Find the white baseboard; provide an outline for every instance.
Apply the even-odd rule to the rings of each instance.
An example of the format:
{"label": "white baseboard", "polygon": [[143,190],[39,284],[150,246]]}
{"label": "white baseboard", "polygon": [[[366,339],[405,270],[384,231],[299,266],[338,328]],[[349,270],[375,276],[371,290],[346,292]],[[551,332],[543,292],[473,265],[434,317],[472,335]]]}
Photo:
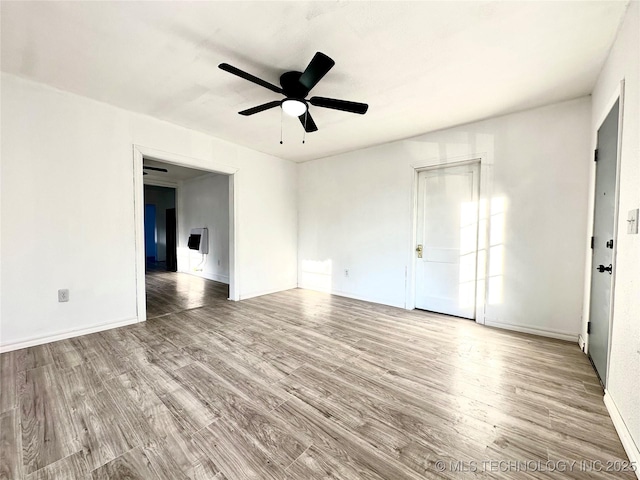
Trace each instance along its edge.
{"label": "white baseboard", "polygon": [[229,276],[220,274],[189,270],[179,270],[180,273],[184,273],[211,280],[222,283],[229,284]]}
{"label": "white baseboard", "polygon": [[357,300],[365,301],[382,305],[394,307],[399,308],[404,308],[404,302],[400,304],[393,303],[392,301],[380,299],[374,299],[352,294],[347,292],[345,292],[338,290],[330,290],[329,294],[344,297]]}
{"label": "white baseboard", "polygon": [[581,333],[578,338],[578,344],[581,350],[585,353],[585,341]]}
{"label": "white baseboard", "polygon": [[400,304],[392,302],[392,301],[375,298],[361,296],[346,292],[334,289],[328,290],[322,290],[299,284],[297,288],[309,290],[352,299],[369,302],[392,307],[400,308],[405,309],[404,301]]}
{"label": "white baseboard", "polygon": [[0,352],[3,353],[62,340],[75,337],[89,334],[138,323],[138,317],[125,320],[102,324],[80,329],[74,329],[38,337],[34,337],[16,342],[0,345]]}
{"label": "white baseboard", "polygon": [[634,463],[638,469],[635,471],[636,475],[640,480],[640,450],[634,441],[613,399],[607,390],[605,390],[604,398],[604,402],[623,446],[623,447],[629,458],[629,461]]}
{"label": "white baseboard", "polygon": [[218,274],[212,273],[200,272],[198,273],[194,273],[197,275],[207,279],[215,281],[221,283],[229,284],[229,276],[225,275]]}
{"label": "white baseboard", "polygon": [[298,288],[297,284],[290,284],[292,285],[285,286],[281,288],[272,289],[260,291],[256,291],[247,293],[241,293],[239,297],[240,300],[244,300],[256,297],[275,293],[279,292]]}
{"label": "white baseboard", "polygon": [[571,333],[553,330],[509,324],[486,319],[485,326],[499,328],[530,334],[552,338],[569,341],[577,343],[579,338],[579,333]]}

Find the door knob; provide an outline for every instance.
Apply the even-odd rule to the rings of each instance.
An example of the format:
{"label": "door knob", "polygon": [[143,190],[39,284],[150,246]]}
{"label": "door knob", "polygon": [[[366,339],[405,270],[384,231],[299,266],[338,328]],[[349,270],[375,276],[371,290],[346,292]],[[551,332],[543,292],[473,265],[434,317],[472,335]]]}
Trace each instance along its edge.
{"label": "door knob", "polygon": [[612,274],[612,264],[610,264],[610,265],[606,267],[603,265],[599,265],[597,268],[597,269],[600,273],[604,273],[606,271]]}
{"label": "door knob", "polygon": [[423,248],[422,244],[418,244],[416,248],[417,256],[418,258],[422,258]]}

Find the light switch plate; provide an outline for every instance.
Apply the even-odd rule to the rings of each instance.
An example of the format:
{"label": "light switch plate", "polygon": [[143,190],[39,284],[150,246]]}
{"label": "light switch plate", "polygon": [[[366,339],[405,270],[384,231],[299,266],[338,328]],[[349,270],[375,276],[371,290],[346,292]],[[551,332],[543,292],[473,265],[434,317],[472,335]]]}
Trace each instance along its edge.
{"label": "light switch plate", "polygon": [[638,234],[638,222],[640,209],[633,209],[628,211],[627,226],[627,234]]}

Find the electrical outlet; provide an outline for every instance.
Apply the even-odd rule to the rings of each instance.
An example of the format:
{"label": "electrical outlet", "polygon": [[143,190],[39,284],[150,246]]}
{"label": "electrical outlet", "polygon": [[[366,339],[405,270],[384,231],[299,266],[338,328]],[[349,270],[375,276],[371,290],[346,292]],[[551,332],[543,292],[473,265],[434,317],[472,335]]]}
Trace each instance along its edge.
{"label": "electrical outlet", "polygon": [[345,277],[349,277],[349,270],[347,269],[345,269],[344,272]]}
{"label": "electrical outlet", "polygon": [[58,302],[68,302],[69,300],[69,290],[67,289],[59,289],[58,292]]}

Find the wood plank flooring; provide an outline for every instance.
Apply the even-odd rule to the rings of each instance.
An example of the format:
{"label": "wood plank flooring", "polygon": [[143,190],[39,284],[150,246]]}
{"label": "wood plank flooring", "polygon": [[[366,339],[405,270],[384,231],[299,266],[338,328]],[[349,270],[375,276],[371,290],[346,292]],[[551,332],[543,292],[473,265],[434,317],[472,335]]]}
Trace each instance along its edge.
{"label": "wood plank flooring", "polygon": [[213,301],[228,298],[228,285],[204,279],[197,276],[151,269],[146,275],[147,317],[148,319],[206,305]]}
{"label": "wood plank flooring", "polygon": [[[589,362],[575,344],[478,326],[470,321],[393,308],[304,290],[292,290],[235,303],[226,300],[226,286],[180,274],[158,273],[149,276],[148,310],[154,317],[144,323],[2,354],[0,402],[0,479],[217,479],[431,479],[490,478],[494,479],[635,478],[632,472],[580,471],[580,462],[628,461],[602,401],[602,392]],[[573,471],[531,471],[558,460],[577,461]],[[508,471],[508,463],[482,468],[486,461],[528,461],[529,471]],[[453,471],[450,462],[472,462],[477,462],[477,471]]]}

